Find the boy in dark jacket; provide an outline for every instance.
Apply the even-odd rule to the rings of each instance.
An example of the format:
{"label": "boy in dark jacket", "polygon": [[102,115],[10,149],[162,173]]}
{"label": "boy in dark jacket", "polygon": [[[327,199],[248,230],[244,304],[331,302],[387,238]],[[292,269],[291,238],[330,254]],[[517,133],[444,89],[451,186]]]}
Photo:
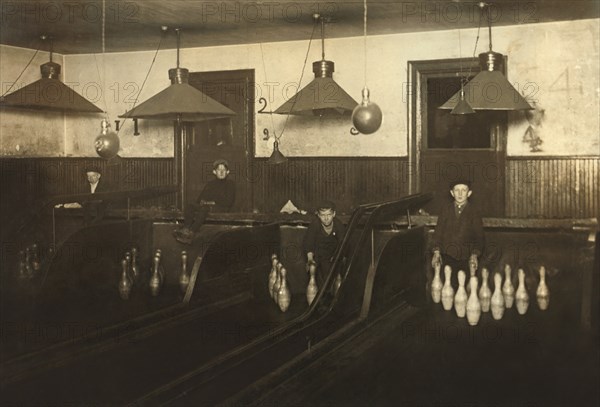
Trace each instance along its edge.
{"label": "boy in dark jacket", "polygon": [[184,243],[190,243],[194,235],[203,224],[209,212],[229,212],[235,201],[235,183],[227,178],[229,174],[228,164],[226,160],[220,159],[213,162],[213,174],[217,178],[207,183],[195,202],[186,207],[184,215],[184,228],[174,231],[176,239]]}
{"label": "boy in dark jacket", "polygon": [[476,268],[484,246],[484,238],[482,218],[479,212],[468,200],[472,193],[470,181],[460,180],[450,184],[450,193],[455,200],[442,207],[433,236],[433,250],[432,265],[438,262],[444,266],[449,264],[452,268],[452,282],[456,281],[456,276],[459,270],[465,271],[468,275],[469,263],[474,261]]}
{"label": "boy in dark jacket", "polygon": [[333,260],[333,257],[345,234],[346,229],[342,222],[336,218],[335,203],[328,201],[323,201],[318,205],[315,219],[313,219],[306,232],[303,241],[303,250],[307,259],[307,266],[314,262],[317,266],[317,272],[316,277],[318,287],[322,287]]}

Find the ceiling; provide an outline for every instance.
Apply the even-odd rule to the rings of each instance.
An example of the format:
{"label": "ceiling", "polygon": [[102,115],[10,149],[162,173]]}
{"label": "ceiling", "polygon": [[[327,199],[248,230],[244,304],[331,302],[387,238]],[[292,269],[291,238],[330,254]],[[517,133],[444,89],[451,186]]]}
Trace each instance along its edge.
{"label": "ceiling", "polygon": [[[39,38],[43,33],[53,37],[55,51],[63,54],[98,53],[102,51],[102,15],[103,3],[105,10],[105,52],[155,50],[161,35],[160,25],[165,25],[171,28],[181,28],[181,48],[310,39],[313,23],[312,14],[319,12],[331,20],[326,26],[326,38],[357,36],[363,35],[363,1],[321,0],[298,1],[286,0],[258,1],[140,0],[80,0],[1,0],[0,43],[20,47],[49,49],[49,44],[44,44]],[[368,34],[388,34],[478,27],[479,19],[478,2],[460,0],[412,1],[368,0]],[[594,18],[600,17],[600,0],[497,0],[492,2],[493,26]],[[175,48],[175,34],[170,30],[161,48]]]}

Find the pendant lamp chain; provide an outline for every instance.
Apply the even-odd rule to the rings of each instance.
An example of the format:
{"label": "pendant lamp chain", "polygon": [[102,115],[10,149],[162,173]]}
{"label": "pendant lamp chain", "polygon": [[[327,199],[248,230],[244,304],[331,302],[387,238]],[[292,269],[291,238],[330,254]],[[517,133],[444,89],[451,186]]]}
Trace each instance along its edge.
{"label": "pendant lamp chain", "polygon": [[175,29],[175,30],[177,38],[177,54],[176,67],[179,68],[180,68],[180,30],[179,28]]}
{"label": "pendant lamp chain", "polygon": [[[483,8],[480,9],[480,10],[478,26],[477,34],[473,52],[472,58],[475,59],[478,46],[478,43],[480,38],[480,34],[482,19]],[[471,75],[472,71],[472,65],[470,65],[467,77],[468,79]],[[490,51],[491,49],[491,30],[490,32]],[[484,3],[480,3],[480,7],[484,7]],[[491,29],[491,24],[490,26],[490,31]]]}
{"label": "pendant lamp chain", "polygon": [[[101,28],[102,56],[103,70],[101,79],[102,85],[101,89],[104,108],[104,118],[101,122],[101,131],[94,141],[94,147],[97,154],[101,157],[107,159],[111,162],[118,154],[120,147],[120,142],[117,133],[111,131],[110,128],[106,98],[106,66],[105,55],[106,51],[105,42],[105,15],[106,7],[105,0],[102,0],[102,24]],[[94,55],[97,70],[99,70],[95,53]]]}
{"label": "pendant lamp chain", "polygon": [[[158,53],[160,49],[163,38],[166,33],[168,29],[166,26],[161,26],[161,36],[158,43],[157,47],[149,68],[143,81],[139,91],[136,96],[132,105],[132,109],[136,107],[138,101],[147,80],[154,64]],[[123,122],[123,125],[119,127],[119,130],[117,130],[117,135],[122,130],[127,119],[126,117]]]}
{"label": "pendant lamp chain", "polygon": [[325,56],[324,41],[324,18],[322,17],[320,17],[321,23],[321,31],[322,49],[322,60],[325,60]]}
{"label": "pendant lamp chain", "polygon": [[363,9],[364,13],[363,14],[363,39],[364,59],[364,88],[368,87],[367,86],[367,0],[364,0]]}
{"label": "pendant lamp chain", "polygon": [[[484,7],[487,7],[487,11],[486,15],[488,24],[489,42],[489,50],[491,53],[492,49],[492,30],[491,21],[490,10],[490,6],[489,4],[485,4]],[[480,13],[480,17],[481,19],[481,15]]]}
{"label": "pendant lamp chain", "polygon": [[[266,83],[269,83],[268,78],[265,60],[264,55],[263,47],[262,43],[259,43],[260,48],[261,52],[261,56],[264,74]],[[272,129],[275,129],[273,115],[273,111],[271,110],[270,109],[269,114]],[[276,136],[275,137],[277,140]]]}
{"label": "pendant lamp chain", "polygon": [[377,131],[381,125],[383,118],[382,112],[378,105],[370,101],[370,92],[367,86],[367,4],[367,0],[364,0],[363,5],[363,27],[364,25],[363,34],[364,62],[364,86],[362,90],[362,102],[353,109],[352,116],[352,120],[354,127],[350,134],[359,134],[354,132],[356,129],[359,133],[366,134],[371,134]]}
{"label": "pendant lamp chain", "polygon": [[[300,77],[296,93],[293,98],[294,100],[290,111],[292,111],[298,99],[298,94],[301,88],[302,81],[304,74],[308,57],[310,52],[311,45],[313,40],[316,27],[316,22],[313,26],[307,50]],[[283,135],[287,125],[290,115],[289,113],[286,117],[283,128],[280,135],[278,136],[275,135],[275,139],[278,141]]]}
{"label": "pendant lamp chain", "polygon": [[[102,63],[103,67],[101,75],[100,71],[99,66],[97,58],[96,53],[94,53],[94,59],[99,80],[101,81],[102,87],[101,85],[102,99],[103,103],[105,120],[108,120],[107,108],[106,97],[106,74],[105,51],[105,0],[103,0],[102,5],[101,35],[101,43]],[[52,53],[50,59],[52,62]]]}
{"label": "pendant lamp chain", "polygon": [[103,87],[102,92],[105,111],[105,116],[108,121],[107,105],[106,102],[106,67],[105,54],[106,50],[105,45],[105,39],[106,17],[106,0],[102,0],[102,44],[103,66]]}
{"label": "pendant lamp chain", "polygon": [[460,70],[461,82],[461,87],[464,85],[465,79],[463,72],[462,51],[462,47],[461,34],[460,29],[458,29],[458,33],[459,51]]}
{"label": "pendant lamp chain", "polygon": [[[7,90],[7,91],[3,93],[0,97],[0,99],[4,97],[4,96],[8,94],[24,73],[32,62],[38,53],[40,49],[39,45],[38,47],[26,65],[20,73],[16,79]],[[42,34],[41,38],[42,40],[46,40],[46,36]]]}

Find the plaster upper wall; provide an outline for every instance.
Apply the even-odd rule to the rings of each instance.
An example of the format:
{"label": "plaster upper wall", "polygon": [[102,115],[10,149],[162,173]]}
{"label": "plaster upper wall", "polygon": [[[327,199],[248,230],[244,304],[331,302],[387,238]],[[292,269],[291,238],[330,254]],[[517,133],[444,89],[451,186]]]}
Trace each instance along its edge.
{"label": "plaster upper wall", "polygon": [[[530,153],[529,146],[521,140],[529,124],[522,113],[510,113],[508,155],[600,155],[599,132],[600,87],[598,71],[600,67],[598,45],[600,19],[500,27],[493,29],[495,51],[508,55],[508,79],[527,95],[533,96],[545,111],[544,120],[536,129],[543,140],[541,153]],[[371,93],[371,100],[380,106],[384,114],[383,124],[376,134],[351,136],[349,132],[351,125],[349,118],[339,119],[291,116],[279,145],[285,156],[405,156],[407,152],[407,61],[471,57],[478,30],[470,29],[368,37],[368,70],[367,83]],[[181,65],[192,72],[249,69],[255,69],[256,100],[262,96],[269,99],[267,110],[274,110],[294,94],[309,43],[301,41],[233,46],[181,49]],[[67,66],[65,82],[75,83],[75,89],[100,107],[106,109],[111,122],[132,107],[154,56],[154,52],[132,52],[101,55],[65,55],[63,67]],[[359,102],[364,80],[363,37],[325,40],[326,58],[335,62],[334,80]],[[141,137],[134,137],[131,120],[126,122],[120,134],[122,156],[157,157],[173,156],[173,131],[171,122],[140,120]],[[67,155],[94,156],[93,141],[99,130],[99,120],[67,115],[64,150]],[[160,50],[145,86],[139,95],[138,104],[169,86],[168,70],[176,65],[176,50]],[[281,135],[286,116],[256,114],[256,156],[269,156],[273,140],[262,141],[262,128]],[[320,40],[313,40],[302,82],[302,88],[313,79],[311,62],[321,59]],[[482,29],[477,53],[487,50],[487,33]],[[463,52],[459,48],[459,33]]]}
{"label": "plaster upper wall", "polygon": [[[59,156],[64,154],[64,123],[63,113],[16,109],[2,109],[0,113],[0,156]],[[49,61],[49,53],[41,51],[37,53],[28,68],[23,71],[27,64],[35,54],[35,50],[26,49],[0,45],[0,72],[1,94],[3,95],[11,93],[41,78],[40,65]],[[64,66],[63,56],[55,53],[52,60]],[[15,83],[22,71],[20,79]]]}
{"label": "plaster upper wall", "polygon": [[[562,23],[530,25],[518,28],[518,35],[502,35],[503,30],[497,30],[500,34],[494,36],[494,43],[503,49],[503,53],[508,54],[509,80],[514,84],[518,83],[520,92],[536,100],[538,106],[537,110],[544,113],[540,123],[535,123],[536,119],[527,120],[522,113],[516,112],[510,113],[508,146],[508,155],[600,155],[600,92],[599,19]],[[539,153],[531,153],[528,144],[523,142],[523,136],[530,125],[544,142]]]}

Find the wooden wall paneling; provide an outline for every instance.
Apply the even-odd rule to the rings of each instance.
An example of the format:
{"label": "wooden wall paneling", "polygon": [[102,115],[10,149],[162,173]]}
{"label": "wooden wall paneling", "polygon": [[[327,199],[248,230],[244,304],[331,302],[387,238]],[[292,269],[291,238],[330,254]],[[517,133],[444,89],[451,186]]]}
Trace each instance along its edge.
{"label": "wooden wall paneling", "polygon": [[254,208],[261,212],[277,212],[289,198],[301,209],[313,210],[318,201],[324,199],[332,200],[337,203],[339,213],[349,213],[359,204],[396,198],[406,195],[408,190],[408,179],[404,182],[406,163],[406,158],[393,159],[385,158],[304,158],[300,159],[292,158],[286,163],[275,166],[268,165],[265,160],[256,160],[254,167],[257,172],[254,197]]}
{"label": "wooden wall paneling", "polygon": [[[114,190],[137,189],[152,186],[172,184],[173,163],[171,158],[124,158],[114,162],[109,162],[99,158],[85,158],[58,157],[54,158],[0,158],[2,189],[2,210],[13,211],[33,206],[37,202],[49,196],[82,192],[86,184],[84,171],[87,166],[92,165],[99,167],[102,171],[105,178]],[[171,205],[175,197],[165,196],[139,203],[143,206],[160,206],[165,207]]]}
{"label": "wooden wall paneling", "polygon": [[[250,180],[254,197],[253,208],[261,212],[278,212],[289,198],[301,209],[312,210],[318,200],[326,198],[336,201],[340,213],[349,213],[359,204],[401,197],[408,193],[407,158],[292,158],[287,163],[276,166],[266,164],[266,160],[253,160],[253,175]],[[584,218],[600,216],[600,157],[508,157],[506,177],[506,216],[516,218]],[[48,196],[60,194],[76,193],[85,180],[83,172],[87,165],[94,164],[103,169],[107,178],[118,189],[135,189],[172,183],[174,170],[172,158],[124,158],[114,165],[98,158],[57,157],[53,158],[1,158],[0,162],[3,218],[32,205]],[[141,207],[168,207],[174,204],[174,195],[132,203]]]}
{"label": "wooden wall paneling", "polygon": [[600,217],[600,157],[509,157],[507,161],[508,175],[507,181],[506,208],[506,216],[520,218],[536,217],[555,218],[579,218]]}

